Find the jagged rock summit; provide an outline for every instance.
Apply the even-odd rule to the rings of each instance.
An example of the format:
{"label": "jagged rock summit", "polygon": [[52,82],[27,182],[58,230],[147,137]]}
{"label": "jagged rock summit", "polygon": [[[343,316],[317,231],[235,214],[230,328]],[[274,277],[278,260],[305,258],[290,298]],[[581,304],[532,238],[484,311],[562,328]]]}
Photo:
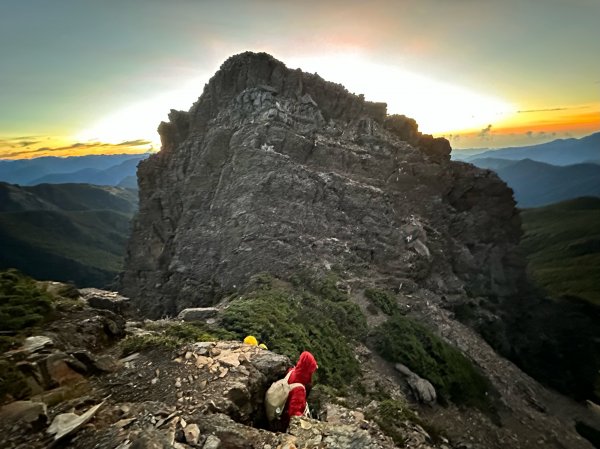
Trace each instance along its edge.
{"label": "jagged rock summit", "polygon": [[513,293],[525,270],[514,250],[520,237],[520,224],[510,189],[489,171],[449,160],[450,146],[446,140],[421,134],[414,120],[387,113],[385,104],[365,101],[363,96],[349,93],[343,86],[325,81],[317,75],[290,69],[269,55],[246,52],[229,58],[204,88],[203,94],[188,112],[171,110],[169,123],[160,123],[162,150],[139,165],[140,205],[128,251],[121,289],[147,317],[174,316],[183,308],[211,305],[218,294],[244,284],[253,273],[268,272],[286,279],[304,267],[341,270],[349,277],[371,278],[390,287],[407,291],[425,288],[447,299],[478,295],[500,297]]}

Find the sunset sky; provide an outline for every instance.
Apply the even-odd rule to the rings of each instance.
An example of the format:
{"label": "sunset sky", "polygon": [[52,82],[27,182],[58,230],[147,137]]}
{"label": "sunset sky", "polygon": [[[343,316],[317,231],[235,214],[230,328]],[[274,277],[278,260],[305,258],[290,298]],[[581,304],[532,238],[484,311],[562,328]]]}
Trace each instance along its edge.
{"label": "sunset sky", "polygon": [[201,93],[204,85],[227,57],[246,50],[269,52],[292,68],[298,67],[344,85],[350,92],[363,93],[368,100],[388,102],[388,113],[400,113],[416,118],[422,131],[449,138],[454,148],[491,147],[532,144],[558,138],[577,137],[600,130],[600,0],[426,0],[350,1],[221,0],[216,2],[185,0],[6,0],[0,10],[0,158],[16,158],[154,151],[161,147],[156,129],[171,108],[187,110]]}

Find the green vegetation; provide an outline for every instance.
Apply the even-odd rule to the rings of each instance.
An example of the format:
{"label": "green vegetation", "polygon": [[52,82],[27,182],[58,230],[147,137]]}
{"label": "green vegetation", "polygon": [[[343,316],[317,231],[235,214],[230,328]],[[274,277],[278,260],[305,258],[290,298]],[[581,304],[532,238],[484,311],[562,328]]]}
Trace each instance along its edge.
{"label": "green vegetation", "polygon": [[[74,296],[77,292],[72,286],[55,284],[49,286],[34,280],[16,270],[12,269],[0,272],[0,329],[7,334],[0,336],[0,351],[5,352],[19,346],[25,337],[34,333],[36,328],[51,320],[55,319],[62,308],[69,306],[75,302]],[[0,401],[4,400],[8,395],[15,399],[26,398],[30,393],[30,389],[26,382],[25,378],[17,368],[14,363],[8,360],[0,359]]]}
{"label": "green vegetation", "polygon": [[[577,400],[591,399],[600,400],[600,329],[598,325],[600,318],[600,213],[600,198],[579,198],[544,207],[523,210],[521,214],[524,233],[521,243],[521,249],[528,259],[529,276],[539,288],[529,290],[523,289],[518,296],[503,299],[501,303],[494,304],[495,314],[503,317],[501,321],[480,321],[478,330],[495,349],[518,364],[524,371],[541,382]],[[455,308],[456,317],[466,322],[473,321],[477,305],[474,303]]]}
{"label": "green vegetation", "polygon": [[600,306],[600,236],[600,198],[579,198],[574,200],[562,202],[545,207],[523,210],[521,214],[524,232],[521,246],[528,258],[530,274],[537,284],[545,289],[552,296],[556,298],[563,296],[579,297]]}
{"label": "green vegetation", "polygon": [[430,381],[434,386],[442,403],[447,401],[470,406],[474,406],[484,411],[491,411],[491,403],[489,394],[493,391],[490,383],[461,352],[446,343],[421,324],[409,318],[396,314],[387,321],[377,328],[374,333],[375,344],[381,355],[389,361],[396,363],[403,363],[420,376]]}
{"label": "green vegetation", "polygon": [[321,274],[304,269],[292,277],[291,281],[294,286],[301,289],[305,289],[320,297],[328,299],[330,301],[339,302],[348,300],[348,296],[347,292],[337,286],[340,282],[338,276],[333,272],[329,272],[325,274]]}
{"label": "green vegetation", "polygon": [[383,290],[369,288],[365,290],[365,295],[372,303],[375,306],[380,310],[387,315],[392,315],[399,310],[398,309],[396,299],[393,294]]}
{"label": "green vegetation", "polygon": [[557,390],[578,400],[591,399],[595,401],[600,400],[600,378],[599,374],[600,366],[600,308],[579,298],[562,298],[555,300],[545,300],[534,298],[520,298],[525,305],[516,304],[512,321],[508,322],[507,334],[511,339],[511,357],[522,369],[535,378]]}
{"label": "green vegetation", "polygon": [[255,336],[273,351],[289,356],[291,360],[296,360],[302,351],[307,350],[314,354],[320,367],[317,373],[319,382],[338,388],[349,383],[359,372],[358,364],[354,357],[350,344],[351,339],[362,339],[366,334],[366,321],[357,305],[346,300],[348,295],[335,287],[336,279],[332,276],[322,281],[318,279],[311,279],[305,283],[301,282],[300,277],[295,277],[294,286],[261,274],[243,295],[232,297],[229,307],[225,310],[221,325],[241,339],[250,334]]}
{"label": "green vegetation", "polygon": [[14,331],[15,333],[43,322],[54,309],[52,302],[52,296],[38,287],[34,280],[23,275],[16,270],[9,270],[4,272],[0,272],[0,328],[4,331]]}
{"label": "green vegetation", "polygon": [[42,185],[28,188],[1,184],[0,190],[9,189],[13,200],[0,209],[0,246],[3,250],[0,254],[0,268],[16,268],[36,278],[75,282],[79,286],[106,287],[122,269],[125,247],[130,231],[130,222],[138,200],[130,190],[80,184],[54,185]]}
{"label": "green vegetation", "polygon": [[0,256],[0,268],[15,267],[39,279],[49,279],[61,281],[72,281],[81,286],[107,286],[122,268],[125,247],[129,232],[131,216],[111,211],[82,211],[72,212],[50,211],[27,211],[21,212],[0,213],[0,244],[4,250]]}
{"label": "green vegetation", "polygon": [[388,399],[379,403],[376,413],[368,417],[374,420],[385,434],[392,438],[395,444],[402,447],[406,446],[406,440],[404,434],[397,427],[397,422],[408,419],[414,420],[416,417],[412,411],[403,403],[397,400]]}
{"label": "green vegetation", "polygon": [[27,397],[30,393],[30,389],[24,377],[14,365],[4,360],[0,360],[0,402],[8,395],[9,395],[15,399],[22,399]]}
{"label": "green vegetation", "polygon": [[158,323],[151,324],[145,328],[153,333],[142,335],[129,336],[120,343],[121,349],[124,356],[137,352],[160,348],[170,350],[174,349],[186,343],[202,341],[212,341],[235,338],[234,335],[224,330],[200,323]]}
{"label": "green vegetation", "polygon": [[165,349],[172,350],[178,347],[182,342],[180,339],[162,334],[147,334],[143,335],[139,335],[129,336],[120,342],[121,349],[123,357],[134,353],[152,349]]}

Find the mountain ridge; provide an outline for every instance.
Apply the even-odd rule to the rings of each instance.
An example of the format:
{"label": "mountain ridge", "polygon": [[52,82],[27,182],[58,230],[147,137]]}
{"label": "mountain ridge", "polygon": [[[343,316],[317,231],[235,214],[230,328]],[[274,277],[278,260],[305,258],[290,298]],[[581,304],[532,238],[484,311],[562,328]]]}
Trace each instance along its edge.
{"label": "mountain ridge", "polygon": [[524,208],[542,206],[584,196],[600,196],[600,165],[589,163],[580,163],[571,165],[559,166],[533,160],[528,158],[517,160],[482,158],[478,158],[471,161],[475,166],[492,169],[512,188],[519,207]]}
{"label": "mountain ridge", "polygon": [[600,153],[600,131],[578,139],[574,138],[564,139],[558,139],[548,142],[534,145],[483,150],[480,153],[472,154],[473,150],[469,150],[470,154],[462,156],[459,149],[453,155],[456,159],[470,162],[476,159],[488,157],[515,160],[528,158],[536,161],[548,163],[554,165],[570,165],[599,159]]}
{"label": "mountain ridge", "polygon": [[[31,159],[11,160],[0,160],[0,180],[9,183],[23,185],[31,185],[48,182],[55,183],[75,182],[94,183],[94,177],[103,184],[115,185],[128,175],[135,175],[135,169],[132,165],[148,157],[149,153],[139,154],[95,155],[60,157],[49,156]],[[122,175],[115,174],[120,170],[124,170]],[[113,179],[116,175],[117,179]]]}
{"label": "mountain ridge", "polygon": [[137,210],[137,195],[135,190],[82,184],[43,184],[25,187],[0,182],[0,242],[3,248],[0,258],[0,269],[17,268],[39,279],[48,279],[73,282],[80,286],[105,286],[112,282],[121,270],[125,245],[129,234],[131,218]]}

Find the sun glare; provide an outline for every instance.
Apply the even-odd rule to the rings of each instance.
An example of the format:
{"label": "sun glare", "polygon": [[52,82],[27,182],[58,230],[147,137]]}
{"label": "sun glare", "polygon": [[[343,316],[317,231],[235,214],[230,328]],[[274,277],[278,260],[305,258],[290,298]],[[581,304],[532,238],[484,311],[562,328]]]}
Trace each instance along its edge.
{"label": "sun glare", "polygon": [[289,61],[288,66],[301,67],[306,71],[316,72],[325,79],[343,84],[348,90],[364,94],[367,100],[387,102],[389,113],[403,114],[416,119],[422,132],[438,134],[468,129],[481,128],[513,114],[518,109],[507,102],[491,96],[475,92],[467,88],[436,80],[396,67],[373,63],[367,60],[359,54],[339,54],[327,56],[297,58]]}
{"label": "sun glare", "polygon": [[[342,84],[350,91],[364,94],[368,100],[387,102],[389,113],[405,114],[417,120],[421,131],[436,134],[481,128],[511,116],[517,108],[502,100],[472,91],[467,88],[435,80],[392,66],[387,66],[370,62],[358,54],[338,54],[326,56],[285,59],[289,68],[301,67],[308,72],[316,72],[325,79]],[[200,94],[204,84],[209,78],[208,73],[205,78],[195,78],[187,82],[180,88],[120,109],[79,133],[76,137],[81,142],[97,141],[115,143],[138,139],[146,139],[159,146],[159,139],[156,129],[161,120],[166,120],[169,109],[180,109],[187,110]]]}
{"label": "sun glare", "polygon": [[181,88],[163,93],[157,96],[124,107],[105,117],[79,133],[74,137],[81,142],[104,142],[116,144],[121,142],[141,139],[150,140],[156,147],[160,147],[160,139],[157,132],[159,122],[168,120],[167,115],[171,109],[188,110],[201,93],[204,83],[208,80],[208,76],[200,78],[196,77],[184,83]]}

